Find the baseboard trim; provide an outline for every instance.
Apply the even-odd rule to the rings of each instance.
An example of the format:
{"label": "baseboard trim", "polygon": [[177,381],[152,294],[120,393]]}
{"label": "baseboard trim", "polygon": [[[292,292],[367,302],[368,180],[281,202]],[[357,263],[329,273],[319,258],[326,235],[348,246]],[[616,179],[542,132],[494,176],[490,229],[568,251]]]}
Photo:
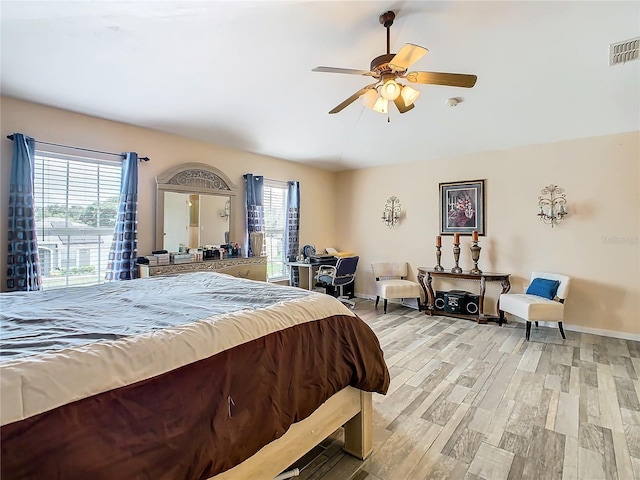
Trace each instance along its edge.
{"label": "baseboard trim", "polygon": [[[595,328],[585,327],[578,325],[567,324],[563,322],[563,327],[565,331],[571,331],[579,333],[584,333],[627,340],[640,341],[640,334],[636,334]],[[557,322],[539,322],[539,326],[541,326],[558,329]],[[526,323],[522,320],[511,316],[509,320],[511,321],[515,320],[522,323]]]}
{"label": "baseboard trim", "polygon": [[361,298],[363,299],[375,301],[376,297],[375,295],[367,295],[359,293],[355,293],[354,296],[357,298]]}
{"label": "baseboard trim", "polygon": [[[408,308],[412,308],[418,310],[417,302],[409,303],[402,301],[402,299],[388,299],[388,304],[396,304],[401,305]],[[359,293],[355,293],[354,296],[358,298],[375,301],[376,297],[375,295],[367,295]]]}
{"label": "baseboard trim", "polygon": [[[563,323],[564,330],[580,333],[584,333],[627,340],[638,341],[640,342],[640,334],[629,333],[595,328],[585,327],[578,325],[574,325]],[[355,297],[375,301],[376,295],[367,295],[356,292]],[[539,325],[551,328],[557,328],[557,322],[539,322]],[[412,305],[407,304],[395,299],[391,299],[388,303],[395,303],[412,308],[417,308]],[[514,317],[510,317],[508,321],[518,321],[524,323],[521,319],[517,319]]]}
{"label": "baseboard trim", "polygon": [[[602,329],[595,328],[585,327],[578,325],[570,325],[563,323],[564,329],[568,331],[574,331],[580,333],[584,333],[603,336],[617,338],[627,340],[640,341],[640,334],[636,334]],[[553,327],[557,328],[557,323],[553,322],[541,322],[548,324],[547,326]]]}

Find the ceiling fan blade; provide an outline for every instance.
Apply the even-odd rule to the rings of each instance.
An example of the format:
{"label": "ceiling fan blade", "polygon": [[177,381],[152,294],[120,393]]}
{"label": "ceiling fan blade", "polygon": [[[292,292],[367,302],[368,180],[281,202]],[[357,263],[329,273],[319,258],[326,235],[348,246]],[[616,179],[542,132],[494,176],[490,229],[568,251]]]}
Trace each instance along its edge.
{"label": "ceiling fan blade", "polygon": [[375,86],[375,83],[367,86],[358,91],[341,103],[332,109],[328,114],[334,114],[339,112],[359,98],[362,95],[369,89]]}
{"label": "ceiling fan blade", "polygon": [[477,80],[477,76],[468,74],[445,73],[433,72],[410,72],[404,76],[409,82],[425,84],[430,84],[470,88],[474,86]]}
{"label": "ceiling fan blade", "polygon": [[401,96],[398,96],[394,101],[395,104],[398,110],[401,114],[405,113],[414,108],[415,104],[412,103],[411,105],[407,106],[405,105],[404,100]]}
{"label": "ceiling fan blade", "polygon": [[361,70],[341,68],[320,66],[312,69],[313,72],[333,73],[350,74],[355,75],[372,76],[376,76],[378,75],[374,72]]}
{"label": "ceiling fan blade", "polygon": [[389,63],[391,69],[398,72],[405,71],[414,63],[428,52],[426,48],[412,44],[405,44],[397,54],[393,57]]}

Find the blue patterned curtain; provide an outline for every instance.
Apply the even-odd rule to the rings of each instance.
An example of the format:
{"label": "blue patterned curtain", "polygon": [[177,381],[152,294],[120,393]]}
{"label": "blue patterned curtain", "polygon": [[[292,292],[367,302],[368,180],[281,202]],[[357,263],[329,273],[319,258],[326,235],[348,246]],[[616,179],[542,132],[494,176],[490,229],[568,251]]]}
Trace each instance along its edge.
{"label": "blue patterned curtain", "polygon": [[137,205],[138,183],[138,155],[134,152],[126,152],[122,168],[119,212],[109,256],[106,274],[106,280],[111,281],[128,280],[136,278],[137,270],[136,260],[137,252]]}
{"label": "blue patterned curtain", "polygon": [[[263,209],[264,187],[264,177],[251,174],[244,174],[245,186],[246,208],[246,218],[247,238],[246,249],[248,256],[254,256],[248,239],[251,232],[264,232],[264,213]],[[257,256],[261,253],[257,251]]]}
{"label": "blue patterned curtain", "polygon": [[14,147],[9,192],[8,234],[7,281],[7,291],[34,291],[42,289],[37,241],[33,193],[35,144],[34,139],[19,133],[13,133]]}
{"label": "blue patterned curtain", "polygon": [[[287,209],[287,219],[286,228],[287,234],[285,238],[285,249],[287,261],[291,257],[297,256],[299,248],[299,233],[300,227],[299,223],[300,217],[300,191],[299,182],[295,181],[288,181]],[[290,285],[295,286],[299,286],[299,267],[290,267]]]}

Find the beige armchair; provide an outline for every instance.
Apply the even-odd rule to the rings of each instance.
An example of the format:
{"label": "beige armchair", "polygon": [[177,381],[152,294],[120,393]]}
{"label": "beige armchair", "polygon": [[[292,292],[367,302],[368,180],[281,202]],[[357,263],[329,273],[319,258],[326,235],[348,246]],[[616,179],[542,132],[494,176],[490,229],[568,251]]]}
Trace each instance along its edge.
{"label": "beige armchair", "polygon": [[567,339],[563,328],[564,310],[564,302],[568,295],[570,281],[570,277],[564,275],[544,272],[532,272],[531,277],[531,283],[524,294],[501,294],[499,298],[499,324],[503,324],[505,312],[526,320],[526,340],[530,341],[531,322],[535,322],[537,327],[539,321],[557,322],[562,338]]}
{"label": "beige armchair", "polygon": [[384,298],[384,313],[387,314],[387,300],[397,298],[417,298],[419,311],[421,308],[421,288],[418,283],[406,279],[408,272],[408,264],[405,262],[372,262],[373,274],[376,281],[376,301],[375,305],[377,309],[380,298]]}

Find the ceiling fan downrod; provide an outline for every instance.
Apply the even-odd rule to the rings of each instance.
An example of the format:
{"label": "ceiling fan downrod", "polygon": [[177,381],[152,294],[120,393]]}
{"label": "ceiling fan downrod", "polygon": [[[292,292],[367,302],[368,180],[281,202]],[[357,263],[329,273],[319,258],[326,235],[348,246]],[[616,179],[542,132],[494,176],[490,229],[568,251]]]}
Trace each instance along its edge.
{"label": "ceiling fan downrod", "polygon": [[384,13],[379,17],[379,21],[386,29],[386,52],[388,56],[390,53],[390,28],[393,24],[395,17],[395,13],[392,11],[388,11]]}

